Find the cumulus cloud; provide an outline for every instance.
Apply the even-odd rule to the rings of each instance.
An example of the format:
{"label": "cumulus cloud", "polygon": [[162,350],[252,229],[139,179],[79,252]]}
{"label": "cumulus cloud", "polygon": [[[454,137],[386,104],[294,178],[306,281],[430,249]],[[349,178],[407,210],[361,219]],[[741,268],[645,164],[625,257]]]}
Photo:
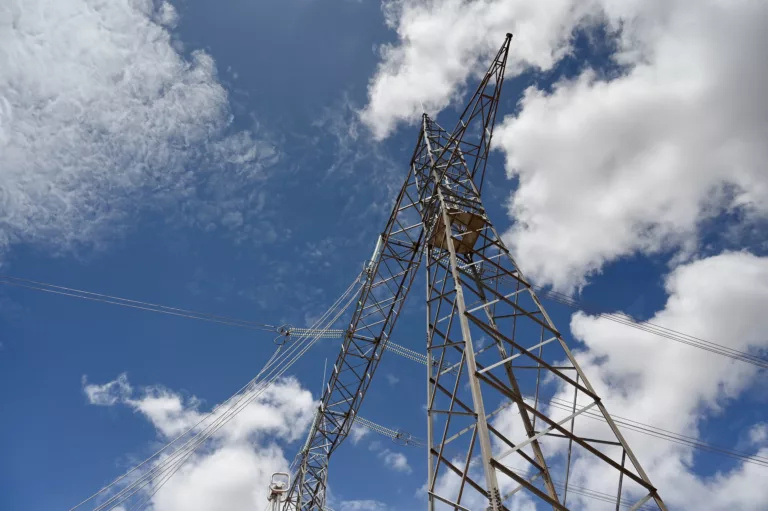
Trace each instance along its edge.
{"label": "cumulus cloud", "polygon": [[361,117],[378,136],[387,136],[399,121],[418,118],[422,101],[430,113],[444,108],[461,95],[467,79],[483,69],[507,30],[515,34],[510,52],[509,77],[528,69],[551,70],[571,49],[574,31],[603,27],[615,41],[617,49],[612,58],[624,71],[604,78],[588,68],[571,80],[560,80],[550,93],[531,87],[524,95],[518,113],[505,119],[494,140],[495,145],[506,153],[508,174],[520,181],[510,201],[510,213],[516,223],[506,238],[529,276],[562,289],[581,285],[606,263],[628,254],[680,250],[678,262],[696,251],[701,223],[724,212],[736,212],[748,222],[768,215],[768,175],[765,171],[768,106],[761,92],[768,87],[768,68],[760,54],[768,39],[761,22],[768,16],[767,3],[748,0],[698,2],[694,8],[683,0],[664,2],[596,0],[551,0],[540,2],[402,0],[384,3],[388,24],[398,35],[397,43],[383,46],[381,63],[369,86],[369,101]]}
{"label": "cumulus cloud", "polygon": [[409,464],[407,458],[404,454],[387,449],[383,449],[378,455],[385,465],[395,471],[407,473],[411,473],[412,469]]}
{"label": "cumulus cloud", "polygon": [[408,459],[406,455],[399,452],[396,452],[388,448],[383,447],[380,441],[374,439],[369,446],[369,450],[377,453],[377,457],[383,462],[385,466],[397,472],[411,473],[412,469],[408,462]]}
{"label": "cumulus cloud", "polygon": [[357,445],[362,439],[370,433],[370,429],[360,425],[354,424],[351,429],[349,437],[353,445]]}
{"label": "cumulus cloud", "polygon": [[751,443],[756,446],[760,446],[765,445],[768,441],[768,423],[762,423],[754,425],[750,430],[749,433],[749,438]]}
{"label": "cumulus cloud", "polygon": [[588,70],[574,80],[559,82],[551,95],[532,88],[526,92],[519,115],[505,120],[497,141],[507,154],[508,173],[520,179],[509,209],[516,223],[508,238],[532,278],[564,288],[583,283],[585,276],[598,271],[608,261],[637,252],[651,253],[670,248],[695,249],[698,225],[722,212],[741,209],[749,218],[768,214],[768,175],[765,171],[768,108],[761,92],[768,86],[768,69],[757,55],[768,42],[761,20],[768,16],[768,5],[763,2],[699,2],[693,10],[688,2],[601,2],[610,27],[621,30],[616,60],[630,69],[626,74],[610,81],[599,80]]}
{"label": "cumulus cloud", "polygon": [[[612,414],[632,418],[680,434],[698,436],[707,418],[721,414],[754,384],[758,368],[615,324],[607,320],[578,313],[572,317],[571,330],[587,347],[576,355],[581,366]],[[763,312],[768,305],[768,260],[745,253],[729,253],[680,266],[666,279],[667,303],[650,321],[698,337],[710,339],[737,350],[746,351],[768,348],[768,319]],[[628,442],[666,501],[673,507],[715,510],[739,509],[754,510],[762,509],[768,497],[768,489],[758,483],[764,476],[764,468],[751,464],[742,463],[708,477],[697,476],[697,460],[692,448],[662,441],[630,431],[625,431]],[[573,480],[575,484],[600,491],[608,490],[605,473],[582,458],[576,462],[580,467]],[[764,434],[764,424],[757,424],[742,433],[753,440],[752,452],[762,457],[768,453],[761,440]],[[587,419],[578,419],[577,430],[585,436],[601,435],[602,423]]]}
{"label": "cumulus cloud", "polygon": [[[153,511],[210,511],[219,509],[223,506],[234,511],[250,511],[265,507],[267,490],[272,473],[289,469],[281,444],[295,441],[303,435],[312,418],[316,405],[309,392],[301,387],[297,380],[288,378],[276,382],[218,431],[207,445],[202,447],[150,499]],[[85,394],[92,405],[125,405],[139,413],[153,425],[162,439],[167,441],[190,428],[203,429],[220,415],[220,409],[200,426],[195,426],[204,416],[200,401],[194,397],[185,398],[172,390],[159,386],[146,387],[136,390],[131,387],[126,375],[120,375],[116,380],[100,385],[83,382]],[[157,487],[163,476],[157,476],[139,497],[144,498]],[[154,464],[160,463],[166,458],[160,457]]]}
{"label": "cumulus cloud", "polygon": [[508,31],[515,34],[515,51],[510,53],[509,68],[517,72],[531,66],[548,70],[569,50],[570,28],[589,15],[589,2],[575,2],[571,0],[550,0],[535,2],[520,0],[482,0],[471,2],[460,0],[429,1],[421,0],[389,0],[382,3],[387,25],[397,33],[398,43],[381,45],[379,52],[382,60],[368,86],[368,103],[361,113],[361,118],[377,138],[387,137],[399,122],[417,122],[423,106],[430,114],[443,109],[453,100],[458,98],[469,77],[487,69],[490,58],[498,49]]}
{"label": "cumulus cloud", "polygon": [[[0,140],[0,251],[15,242],[35,242],[61,249],[97,244],[112,235],[142,207],[174,208],[195,198],[215,216],[243,205],[210,200],[229,199],[228,189],[217,186],[225,182],[237,187],[258,178],[261,169],[275,160],[275,148],[250,132],[230,134],[231,116],[226,92],[218,82],[213,58],[203,51],[194,51],[188,59],[177,53],[169,30],[179,18],[171,4],[149,0],[118,0],[107,2],[83,0],[6,0],[0,10]],[[210,168],[212,174],[203,178],[191,168]]]}
{"label": "cumulus cloud", "polygon": [[340,507],[340,511],[385,511],[389,508],[384,503],[374,500],[352,500],[348,501],[342,501]]}

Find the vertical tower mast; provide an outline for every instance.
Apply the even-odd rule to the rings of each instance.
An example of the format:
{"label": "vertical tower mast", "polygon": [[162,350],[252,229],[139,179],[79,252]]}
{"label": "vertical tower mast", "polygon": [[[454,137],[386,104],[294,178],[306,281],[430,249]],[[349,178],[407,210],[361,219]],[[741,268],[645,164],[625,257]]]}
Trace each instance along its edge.
{"label": "vertical tower mast", "polygon": [[[385,228],[377,243],[356,308],[303,450],[299,453],[296,473],[285,496],[284,511],[325,510],[329,457],[346,437],[365,396],[423,256],[427,267],[427,361],[428,457],[427,494],[428,510],[509,511],[511,499],[526,499],[560,511],[580,507],[583,491],[569,488],[593,473],[602,486],[593,490],[603,499],[634,511],[652,502],[655,509],[666,511],[666,507],[519,268],[488,217],[480,197],[511,38],[509,34],[451,134],[424,114],[410,169]],[[583,417],[603,419],[587,425]]]}
{"label": "vertical tower mast", "polygon": [[[486,214],[480,193],[510,39],[509,35],[455,129],[450,135],[424,114],[422,128],[426,152],[414,174],[429,175],[429,207],[425,211],[427,278],[428,434],[429,450],[427,487],[428,509],[481,510],[504,511],[515,494],[558,510],[569,509],[568,486],[575,475],[584,480],[584,474],[571,474],[574,463],[597,474],[618,508],[624,504],[635,510],[652,500],[663,511],[664,504],[536,296]],[[605,427],[590,427],[576,418],[587,412],[605,421]],[[567,398],[568,406],[556,406]]]}

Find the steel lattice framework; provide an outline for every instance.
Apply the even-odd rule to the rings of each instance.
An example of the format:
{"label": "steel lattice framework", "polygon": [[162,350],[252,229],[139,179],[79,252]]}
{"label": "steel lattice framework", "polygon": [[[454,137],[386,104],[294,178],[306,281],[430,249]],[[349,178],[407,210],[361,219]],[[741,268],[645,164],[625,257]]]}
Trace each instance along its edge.
{"label": "steel lattice framework", "polygon": [[377,242],[375,250],[366,270],[365,280],[352,319],[344,337],[341,350],[333,367],[305,446],[299,454],[296,473],[287,496],[284,510],[321,510],[325,508],[328,465],[329,457],[347,436],[355,419],[416,274],[422,253],[424,231],[420,211],[426,190],[420,189],[415,175],[411,171],[398,195],[393,212]]}
{"label": "steel lattice framework", "polygon": [[[346,437],[359,410],[422,259],[426,261],[427,289],[427,356],[428,460],[427,495],[428,509],[508,511],[512,499],[525,498],[560,511],[582,506],[584,494],[568,488],[575,481],[598,480],[602,486],[593,490],[621,508],[667,510],[657,492],[490,221],[480,197],[511,38],[509,34],[452,133],[446,131],[424,114],[407,178],[369,264],[364,285],[305,446],[299,454],[296,473],[286,497],[285,511],[324,510],[329,457]],[[587,410],[602,415],[606,424],[596,426],[576,419]],[[570,408],[552,405],[567,398]]]}

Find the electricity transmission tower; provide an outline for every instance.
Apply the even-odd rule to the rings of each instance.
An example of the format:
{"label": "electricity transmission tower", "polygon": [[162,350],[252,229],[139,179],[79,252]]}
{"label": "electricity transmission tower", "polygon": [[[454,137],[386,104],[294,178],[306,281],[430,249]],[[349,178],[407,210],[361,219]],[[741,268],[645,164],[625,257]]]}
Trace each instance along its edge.
{"label": "electricity transmission tower", "polygon": [[[525,499],[555,510],[584,508],[583,498],[597,495],[614,509],[667,509],[657,492],[487,216],[481,197],[486,166],[511,38],[509,34],[452,132],[446,131],[424,113],[409,172],[368,265],[366,279],[306,443],[297,458],[296,470],[282,506],[283,511],[320,511],[325,509],[329,458],[347,436],[359,410],[422,260],[426,264],[428,457],[426,496],[428,510],[508,511],[514,499]],[[583,484],[597,482],[601,487],[585,490]]]}

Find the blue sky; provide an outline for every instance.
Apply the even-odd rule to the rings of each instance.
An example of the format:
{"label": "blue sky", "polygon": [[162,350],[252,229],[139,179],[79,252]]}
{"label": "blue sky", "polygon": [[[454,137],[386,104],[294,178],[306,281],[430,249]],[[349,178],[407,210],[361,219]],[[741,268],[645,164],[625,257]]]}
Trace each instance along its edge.
{"label": "blue sky", "polygon": [[[171,306],[275,324],[308,325],[348,286],[369,256],[404,174],[417,133],[408,123],[422,103],[445,127],[452,126],[465,94],[507,31],[515,32],[484,200],[490,215],[532,278],[611,311],[617,310],[745,351],[766,349],[768,289],[768,185],[764,166],[765,102],[754,82],[768,85],[768,70],[739,67],[732,57],[759,46],[749,40],[766,7],[747,2],[727,8],[707,2],[695,14],[673,1],[665,12],[642,2],[621,8],[602,1],[589,8],[561,0],[526,9],[522,2],[487,1],[463,12],[453,0],[440,3],[312,0],[153,3],[123,0],[107,6],[83,0],[21,2],[0,0],[0,36],[10,50],[0,52],[0,119],[0,273]],[[151,453],[163,438],[160,423],[129,403],[163,387],[188,409],[210,410],[254,376],[273,351],[272,334],[1,286],[0,297],[0,510],[66,510]],[[617,413],[724,446],[767,455],[764,373],[660,340],[545,302],[554,320],[581,351],[586,369],[606,389],[608,406]],[[330,484],[336,511],[420,508],[426,458],[418,449],[398,446],[371,433],[341,449],[332,461]],[[762,509],[768,490],[753,486],[736,497],[721,497],[765,476],[767,469],[646,439],[635,449],[676,510],[701,501],[712,509]],[[382,362],[361,415],[388,427],[425,437],[424,368],[390,353]],[[318,399],[325,359],[334,360],[339,341],[324,340],[292,368],[294,396],[304,389]],[[423,352],[424,334],[423,278],[419,278],[396,330],[398,344]],[[257,454],[274,440],[280,448],[268,461],[276,466],[299,450],[305,430],[267,430],[248,448]],[[83,386],[108,384],[125,372],[133,390],[108,407],[91,404]],[[713,20],[724,19],[724,43],[715,54],[708,39]],[[252,509],[247,481],[238,486],[232,509]],[[675,389],[673,373],[688,370],[696,389]],[[157,511],[188,509],[175,502],[157,501]],[[407,467],[394,463],[394,454],[407,456]],[[263,474],[256,471],[252,486],[263,485]]]}

